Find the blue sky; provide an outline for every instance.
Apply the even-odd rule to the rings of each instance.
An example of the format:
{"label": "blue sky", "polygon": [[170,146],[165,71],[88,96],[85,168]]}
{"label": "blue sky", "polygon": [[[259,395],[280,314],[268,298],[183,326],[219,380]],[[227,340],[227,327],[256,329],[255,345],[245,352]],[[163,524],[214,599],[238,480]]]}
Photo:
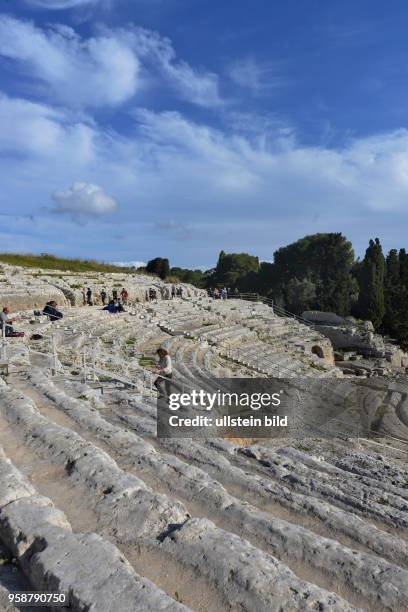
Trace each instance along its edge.
{"label": "blue sky", "polygon": [[249,252],[271,261],[275,249],[306,234],[321,231],[341,231],[352,241],[358,255],[363,254],[370,237],[379,236],[385,249],[408,246],[408,131],[407,127],[408,47],[406,40],[408,5],[403,0],[383,1],[284,0],[222,1],[198,0],[2,0],[0,24],[0,250],[42,252],[126,262],[145,261],[155,256],[168,256],[173,266],[212,267],[220,250]]}

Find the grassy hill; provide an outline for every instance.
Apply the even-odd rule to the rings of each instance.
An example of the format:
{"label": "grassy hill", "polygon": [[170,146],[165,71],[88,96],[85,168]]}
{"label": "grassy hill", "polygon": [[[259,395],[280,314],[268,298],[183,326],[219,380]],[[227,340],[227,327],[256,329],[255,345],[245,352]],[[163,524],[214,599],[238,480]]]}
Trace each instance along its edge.
{"label": "grassy hill", "polygon": [[7,253],[0,253],[0,261],[12,265],[34,268],[79,272],[106,272],[135,273],[137,269],[116,266],[111,264],[89,260],[73,259],[57,257],[53,255],[44,253],[40,255]]}

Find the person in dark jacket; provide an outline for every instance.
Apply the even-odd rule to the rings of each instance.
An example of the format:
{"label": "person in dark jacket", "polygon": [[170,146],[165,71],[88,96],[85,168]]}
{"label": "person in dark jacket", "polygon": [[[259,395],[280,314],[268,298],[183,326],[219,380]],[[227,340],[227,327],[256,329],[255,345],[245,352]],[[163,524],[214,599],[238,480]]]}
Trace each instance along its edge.
{"label": "person in dark jacket", "polygon": [[87,303],[90,307],[91,306],[93,305],[92,298],[92,290],[88,287],[86,293]]}
{"label": "person in dark jacket", "polygon": [[63,318],[63,314],[57,308],[57,303],[54,301],[48,301],[43,310],[43,314],[48,316],[52,322]]}
{"label": "person in dark jacket", "polygon": [[107,297],[107,293],[106,293],[105,289],[103,289],[100,294],[101,300],[103,305],[105,305]]}
{"label": "person in dark jacket", "polygon": [[107,311],[113,314],[115,314],[117,311],[117,305],[116,305],[114,300],[110,300],[107,306],[104,307],[103,310]]}

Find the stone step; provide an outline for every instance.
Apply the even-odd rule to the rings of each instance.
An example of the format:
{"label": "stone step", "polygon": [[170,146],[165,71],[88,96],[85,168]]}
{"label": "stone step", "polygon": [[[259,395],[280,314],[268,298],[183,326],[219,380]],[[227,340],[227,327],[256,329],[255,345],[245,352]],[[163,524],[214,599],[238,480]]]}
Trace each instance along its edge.
{"label": "stone step", "polygon": [[174,601],[152,583],[134,572],[129,563],[116,547],[95,533],[74,534],[64,514],[54,506],[51,500],[38,494],[34,488],[6,457],[0,446],[0,539],[19,563],[34,589],[58,593],[66,596],[72,610],[92,609],[113,612],[118,610],[173,611],[187,611],[186,607]]}

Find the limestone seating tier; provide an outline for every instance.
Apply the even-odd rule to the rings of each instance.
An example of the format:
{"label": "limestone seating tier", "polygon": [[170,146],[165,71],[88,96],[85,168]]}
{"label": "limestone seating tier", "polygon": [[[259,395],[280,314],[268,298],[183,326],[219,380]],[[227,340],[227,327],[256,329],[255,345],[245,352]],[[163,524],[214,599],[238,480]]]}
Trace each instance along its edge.
{"label": "limestone seating tier", "polygon": [[95,533],[74,533],[64,513],[55,507],[51,500],[38,494],[34,487],[6,457],[0,446],[0,538],[19,562],[27,577],[37,589],[55,592],[57,584],[59,593],[65,595],[73,610],[104,610],[108,611],[137,609],[144,610],[182,611],[188,609],[173,600],[149,581],[137,575],[117,548]]}

